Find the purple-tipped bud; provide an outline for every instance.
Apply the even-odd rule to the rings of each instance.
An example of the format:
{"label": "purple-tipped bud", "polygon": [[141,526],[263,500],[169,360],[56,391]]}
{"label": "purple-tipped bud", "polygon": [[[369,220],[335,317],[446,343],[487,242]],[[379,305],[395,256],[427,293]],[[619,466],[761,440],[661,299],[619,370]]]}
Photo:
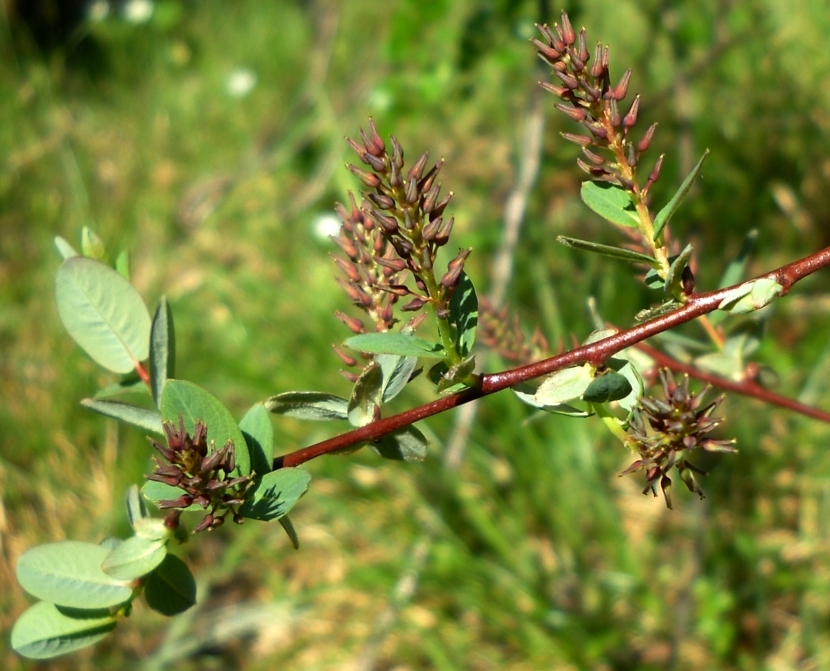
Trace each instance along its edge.
{"label": "purple-tipped bud", "polygon": [[356,259],[358,256],[357,248],[352,241],[342,236],[330,236],[333,241],[338,244],[347,256],[352,259]]}
{"label": "purple-tipped bud", "polygon": [[586,121],[582,123],[591,133],[595,138],[599,140],[603,140],[607,139],[608,134],[605,128],[598,124],[592,122]]}
{"label": "purple-tipped bud", "polygon": [[361,279],[358,269],[354,264],[334,256],[330,255],[335,263],[346,275],[349,280],[357,282]]}
{"label": "purple-tipped bud", "polygon": [[367,152],[371,155],[376,156],[380,156],[384,154],[386,150],[385,144],[379,135],[375,126],[374,121],[370,116],[369,123],[370,133],[368,137],[361,128],[360,134]]}
{"label": "purple-tipped bud", "polygon": [[393,217],[384,214],[373,208],[371,208],[365,211],[366,215],[376,222],[387,235],[393,235],[398,232],[399,228],[397,220]]}
{"label": "purple-tipped bud", "polygon": [[583,122],[588,116],[588,112],[583,108],[558,103],[553,106],[561,112],[576,122]]}
{"label": "purple-tipped bud", "polygon": [[441,159],[431,168],[423,178],[419,180],[418,185],[419,188],[422,193],[428,191],[432,186],[438,173],[439,173],[444,163],[444,159]]}
{"label": "purple-tipped bud", "polygon": [[583,148],[583,154],[595,165],[600,166],[607,162],[605,158],[593,152],[586,148]]}
{"label": "purple-tipped bud", "polygon": [[181,508],[186,508],[193,503],[193,497],[186,494],[184,494],[176,499],[166,500],[159,500],[156,504],[160,509]]}
{"label": "purple-tipped bud", "polygon": [[577,166],[592,177],[597,178],[603,178],[612,174],[605,168],[601,166],[590,165],[581,160],[581,158],[577,158]]}
{"label": "purple-tipped bud", "polygon": [[566,12],[562,11],[561,18],[561,29],[557,26],[562,40],[569,46],[573,45],[576,41],[576,35],[569,18]]}
{"label": "purple-tipped bud", "polygon": [[366,197],[379,208],[383,210],[387,210],[391,209],[395,207],[395,201],[388,196],[382,194],[370,193]]}
{"label": "purple-tipped bud", "polygon": [[601,93],[599,89],[589,84],[587,80],[581,79],[579,82],[579,87],[584,93],[586,99],[590,102],[595,102],[600,99]]}
{"label": "purple-tipped bud", "polygon": [[346,168],[359,179],[366,186],[370,188],[374,188],[381,184],[381,179],[374,173],[365,171],[352,164],[347,164]]}
{"label": "purple-tipped bud", "polygon": [[422,233],[423,238],[428,242],[434,242],[439,229],[444,220],[440,217],[433,219],[423,228]]}
{"label": "purple-tipped bud", "polygon": [[411,181],[416,182],[420,180],[423,174],[424,169],[428,160],[428,152],[424,152],[410,169],[408,173],[408,176]]}
{"label": "purple-tipped bud", "polygon": [[424,195],[421,207],[425,213],[429,213],[435,206],[440,190],[440,184],[434,184]]}
{"label": "purple-tipped bud", "polygon": [[590,58],[590,53],[587,46],[587,38],[584,26],[580,31],[578,38],[577,48],[576,53],[578,57],[582,62],[587,63]]}
{"label": "purple-tipped bud", "polygon": [[649,148],[654,134],[657,127],[657,123],[655,122],[649,127],[644,136],[637,144],[637,150],[641,153],[645,152]]}
{"label": "purple-tipped bud", "polygon": [[401,173],[400,168],[393,162],[390,168],[389,184],[392,188],[396,188],[400,187],[403,183],[403,177]]}
{"label": "purple-tipped bud", "polygon": [[659,177],[661,167],[663,161],[664,155],[661,155],[658,159],[648,178],[646,186],[644,187],[644,191],[647,191],[653,183],[655,183]]}
{"label": "purple-tipped bud", "polygon": [[337,355],[346,366],[352,367],[356,366],[358,362],[355,358],[348,355],[342,349],[335,345],[331,345]]}
{"label": "purple-tipped bud", "polygon": [[403,166],[404,162],[404,154],[403,149],[400,144],[394,136],[391,136],[390,139],[392,146],[393,151],[392,158],[392,164],[400,170]]}
{"label": "purple-tipped bud", "polygon": [[456,286],[460,278],[466,258],[468,257],[472,250],[471,248],[460,250],[457,256],[448,263],[448,270],[442,278],[441,283],[444,287],[450,290]]}
{"label": "purple-tipped bud", "polygon": [[565,87],[572,90],[578,88],[578,80],[572,75],[566,72],[561,72],[555,69],[554,73],[563,83]]}
{"label": "purple-tipped bud", "polygon": [[401,272],[406,269],[406,262],[402,259],[379,256],[374,258],[375,263],[385,268],[389,268],[395,272]]}
{"label": "purple-tipped bud", "polygon": [[412,204],[416,203],[419,199],[420,193],[418,186],[417,180],[411,177],[406,181],[405,196],[407,203]]}
{"label": "purple-tipped bud", "polygon": [[592,138],[588,136],[572,134],[570,133],[561,133],[561,136],[565,139],[578,145],[582,147],[590,146],[593,142]]}
{"label": "purple-tipped bud", "polygon": [[366,161],[372,168],[374,170],[378,172],[385,173],[388,168],[388,160],[385,156],[375,156],[368,153],[364,156],[366,157]]}
{"label": "purple-tipped bud", "polygon": [[197,533],[203,531],[207,529],[211,529],[215,521],[214,514],[208,513],[198,525],[194,528],[193,533]]}
{"label": "purple-tipped bud", "polygon": [[358,334],[365,332],[365,326],[361,320],[351,317],[339,311],[338,311],[333,314],[337,319],[344,323],[353,333]]}
{"label": "purple-tipped bud", "polygon": [[546,90],[550,92],[559,97],[564,97],[566,94],[572,92],[566,87],[562,87],[556,86],[547,82],[538,81],[537,84]]}
{"label": "purple-tipped bud", "polygon": [[629,166],[633,168],[637,166],[639,159],[639,155],[636,150],[634,146],[630,144],[625,144],[626,157],[626,161]]}
{"label": "purple-tipped bud", "polygon": [[623,126],[626,131],[635,125],[639,108],[640,96],[636,95],[628,112],[623,119]]}
{"label": "purple-tipped bud", "polygon": [[390,238],[390,242],[393,246],[401,258],[406,259],[410,258],[415,247],[409,241],[398,237]]}
{"label": "purple-tipped bud", "polygon": [[547,63],[551,65],[561,57],[561,54],[551,46],[543,43],[539,40],[533,37],[530,41],[536,49],[539,56]]}
{"label": "purple-tipped bud", "polygon": [[427,300],[421,297],[417,297],[401,307],[401,311],[406,312],[414,312],[420,310],[423,306],[427,304]]}
{"label": "purple-tipped bud", "polygon": [[601,43],[597,43],[595,48],[594,63],[590,70],[590,74],[595,78],[599,80],[603,78],[607,71],[603,64],[602,60],[603,48]]}
{"label": "purple-tipped bud", "polygon": [[368,164],[367,153],[366,149],[352,139],[347,137],[346,140],[350,147],[355,151],[362,162]]}
{"label": "purple-tipped bud", "polygon": [[632,71],[629,67],[622,76],[618,85],[607,92],[606,97],[619,101],[623,100],[626,96],[628,87],[632,72]]}
{"label": "purple-tipped bud", "polygon": [[146,476],[147,481],[148,480],[159,482],[176,487],[181,483],[183,477],[180,472],[175,475],[164,475],[158,472],[161,469],[157,469],[157,471]]}
{"label": "purple-tipped bud", "polygon": [[445,245],[449,240],[454,223],[454,217],[450,217],[449,219],[443,222],[433,241],[439,246]]}
{"label": "purple-tipped bud", "polygon": [[440,217],[443,213],[453,196],[454,195],[451,190],[440,202],[435,205],[433,209],[429,213],[429,217],[430,221],[434,220]]}
{"label": "purple-tipped bud", "polygon": [[152,445],[167,461],[172,462],[175,458],[175,452],[171,449],[152,439],[149,439]]}
{"label": "purple-tipped bud", "polygon": [[361,296],[362,292],[358,286],[354,283],[346,281],[341,278],[335,278],[335,280],[341,287],[347,295],[354,303],[361,304]]}
{"label": "purple-tipped bud", "polygon": [[580,73],[584,69],[586,64],[586,60],[580,59],[575,48],[571,46],[568,50],[568,54],[570,58],[571,69],[576,73]]}
{"label": "purple-tipped bud", "polygon": [[612,98],[608,103],[607,108],[608,119],[609,119],[611,125],[615,128],[619,127],[622,121],[618,106],[616,99]]}

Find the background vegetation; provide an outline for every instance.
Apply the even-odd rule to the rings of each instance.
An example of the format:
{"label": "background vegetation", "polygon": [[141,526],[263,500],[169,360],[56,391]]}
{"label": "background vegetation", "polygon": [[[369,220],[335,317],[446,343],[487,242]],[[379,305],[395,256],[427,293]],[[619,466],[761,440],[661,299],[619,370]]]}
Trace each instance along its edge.
{"label": "background vegetation", "polygon": [[[0,626],[5,633],[30,601],[13,580],[16,557],[33,544],[67,538],[91,541],[126,530],[123,489],[149,469],[150,450],[142,434],[89,414],[76,403],[107,380],[61,330],[52,297],[56,234],[76,243],[82,226],[92,226],[113,250],[130,247],[134,280],[150,304],[167,293],[177,321],[180,372],[241,413],[255,401],[291,388],[347,392],[330,345],[349,334],[330,314],[348,303],[334,281],[326,231],[333,203],[358,185],[341,166],[348,157],[344,139],[373,115],[382,133],[395,133],[413,157],[424,149],[447,159],[442,182],[455,192],[456,244],[476,248],[466,270],[485,291],[523,140],[540,73],[527,40],[548,9],[530,0],[321,0],[269,2],[157,0],[150,20],[134,23],[114,9],[103,21],[83,23],[60,39],[33,39],[8,2],[0,27]],[[550,417],[528,424],[529,410],[505,394],[481,402],[460,469],[445,470],[441,456],[455,420],[452,414],[428,422],[432,449],[423,465],[383,463],[369,452],[311,462],[312,489],[292,515],[303,547],[296,553],[278,528],[252,522],[201,537],[183,548],[200,581],[200,603],[191,613],[170,622],[140,606],[118,631],[95,649],[50,663],[48,668],[198,669],[578,669],[830,669],[830,430],[819,423],[735,397],[725,402],[726,432],[738,439],[740,452],[708,463],[704,502],[675,488],[675,510],[639,493],[640,479],[615,477],[632,459],[594,423]],[[711,289],[750,227],[760,231],[751,270],[761,272],[830,243],[830,16],[821,2],[768,0],[592,1],[566,3],[574,23],[611,46],[612,79],[633,66],[631,90],[643,94],[640,117],[661,122],[654,145],[668,156],[654,198],[670,195],[706,147],[713,149],[696,192],[674,220],[674,231],[696,243],[698,289]],[[613,233],[579,202],[575,148],[558,136],[571,128],[547,96],[543,162],[519,245],[510,299],[528,325],[538,323],[553,344],[591,331],[586,298],[594,295],[605,319],[626,325],[652,298],[619,266],[556,245],[556,234],[613,241]],[[777,304],[758,359],[779,372],[778,390],[828,408],[830,277],[820,273]],[[280,420],[275,427],[284,452],[326,436],[317,426]],[[4,633],[0,657],[6,670],[36,667],[10,652]],[[428,388],[416,386],[400,405],[427,401]],[[503,363],[484,357],[490,371]]]}

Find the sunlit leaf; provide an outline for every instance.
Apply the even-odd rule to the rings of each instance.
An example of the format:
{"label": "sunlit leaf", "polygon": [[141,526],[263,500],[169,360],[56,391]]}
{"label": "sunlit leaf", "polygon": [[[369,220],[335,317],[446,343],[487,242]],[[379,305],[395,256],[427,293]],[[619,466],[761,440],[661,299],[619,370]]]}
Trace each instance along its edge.
{"label": "sunlit leaf", "polygon": [[149,575],[145,581],[144,596],[150,608],[163,615],[172,616],[183,612],[196,604],[196,582],[187,565],[179,558],[168,553],[158,568]]}
{"label": "sunlit leaf", "polygon": [[382,393],[383,377],[379,366],[373,362],[365,369],[356,382],[348,406],[348,419],[351,424],[356,427],[364,426],[374,421],[377,417],[382,401]]}
{"label": "sunlit leaf", "polygon": [[152,320],[149,355],[151,387],[152,394],[157,406],[160,407],[162,392],[167,379],[175,377],[175,333],[172,313],[167,300],[163,295],[160,301]]}
{"label": "sunlit leaf", "polygon": [[402,333],[386,332],[382,333],[371,333],[355,335],[347,339],[344,344],[348,347],[361,352],[435,358],[445,358],[445,352],[442,345],[424,340],[415,336]]}
{"label": "sunlit leaf", "polygon": [[167,538],[152,540],[136,535],[127,539],[107,555],[101,566],[105,573],[120,580],[133,580],[149,573],[157,567],[163,560],[167,553]]}
{"label": "sunlit leaf", "polygon": [[383,403],[389,402],[401,392],[412,376],[418,363],[417,357],[407,357],[385,354],[379,354],[374,357],[375,363],[379,366],[382,374],[382,392],[381,399]]}
{"label": "sunlit leaf", "polygon": [[587,402],[594,403],[605,403],[622,399],[628,396],[632,391],[632,387],[629,381],[625,376],[615,372],[609,372],[604,374],[596,376],[587,387],[582,395],[582,399]]}
{"label": "sunlit leaf", "polygon": [[557,371],[545,378],[537,390],[534,399],[543,406],[556,406],[576,399],[580,399],[594,379],[593,369],[589,366],[577,366]]}
{"label": "sunlit leaf", "polygon": [[104,638],[116,627],[117,618],[105,610],[82,611],[75,609],[67,611],[47,602],[39,602],[27,609],[16,622],[11,633],[11,646],[18,654],[31,659],[46,659],[69,653],[94,644]]}
{"label": "sunlit leaf", "polygon": [[667,205],[659,211],[654,220],[654,230],[653,239],[656,243],[660,238],[665,227],[687,194],[699,173],[704,162],[710,151],[706,149],[699,161],[686,178],[678,190],[671,199]]}
{"label": "sunlit leaf", "polygon": [[267,410],[263,403],[258,403],[252,406],[239,423],[239,427],[246,439],[251,459],[253,471],[261,475],[271,470],[274,456],[274,447],[273,426]]}
{"label": "sunlit leaf", "polygon": [[97,413],[141,428],[159,434],[163,434],[162,419],[160,412],[117,401],[93,398],[88,398],[81,401],[81,405]]}
{"label": "sunlit leaf", "polygon": [[634,204],[629,195],[622,187],[602,182],[585,181],[581,187],[581,198],[588,207],[605,219],[613,223],[632,228],[639,228],[640,220],[636,212]]}
{"label": "sunlit leaf", "polygon": [[478,301],[474,286],[468,275],[462,271],[458,284],[454,288],[450,299],[448,320],[455,332],[457,349],[461,357],[467,357],[474,345],[478,320]]}
{"label": "sunlit leaf", "polygon": [[559,235],[556,240],[564,245],[578,250],[592,252],[608,257],[633,263],[643,263],[656,268],[660,267],[659,261],[645,254],[628,249],[601,244]]}
{"label": "sunlit leaf", "polygon": [[318,421],[323,420],[346,420],[348,416],[348,400],[324,392],[307,391],[292,391],[282,393],[267,399],[264,403],[265,408],[270,412],[304,420]]}
{"label": "sunlit leaf", "polygon": [[388,459],[408,461],[420,461],[424,459],[427,453],[428,441],[424,435],[414,425],[409,425],[386,435],[376,442],[371,443],[371,448],[381,456]]}
{"label": "sunlit leaf", "polygon": [[286,514],[306,491],[311,477],[307,471],[296,468],[282,468],[268,473],[261,478],[257,478],[255,487],[248,495],[246,502],[238,511],[245,517],[266,521],[277,519]]}

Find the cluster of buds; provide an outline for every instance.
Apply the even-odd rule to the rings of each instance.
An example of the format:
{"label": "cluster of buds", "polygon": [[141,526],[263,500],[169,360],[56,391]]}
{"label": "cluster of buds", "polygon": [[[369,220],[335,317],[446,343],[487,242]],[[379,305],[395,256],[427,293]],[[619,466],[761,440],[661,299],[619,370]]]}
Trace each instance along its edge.
{"label": "cluster of buds", "polygon": [[715,440],[705,436],[721,423],[722,419],[710,416],[724,397],[720,396],[704,406],[702,400],[711,387],[707,384],[697,395],[689,392],[689,377],[684,375],[682,382],[678,385],[669,369],[661,369],[659,375],[664,393],[664,400],[643,397],[629,420],[628,444],[638,451],[641,458],[619,475],[624,475],[643,469],[646,475],[646,486],[642,493],[650,491],[656,496],[658,483],[663,492],[668,507],[672,508],[670,491],[672,483],[669,472],[674,466],[678,469],[680,477],[689,490],[703,498],[703,494],[694,476],[705,473],[688,462],[688,456],[697,449],[709,452],[734,452],[734,440]]}
{"label": "cluster of buds", "polygon": [[506,306],[498,309],[485,297],[481,297],[479,304],[477,338],[490,349],[500,355],[504,360],[517,365],[528,364],[550,356],[548,342],[537,327],[529,341],[521,327],[518,316],[513,315],[512,320]]}
{"label": "cluster of buds", "polygon": [[[632,142],[628,136],[638,117],[640,99],[637,95],[624,115],[619,106],[626,97],[631,74],[630,68],[623,74],[616,86],[610,84],[608,47],[597,43],[594,54],[594,62],[589,65],[591,57],[584,28],[576,35],[567,14],[562,12],[561,25],[555,24],[553,29],[545,25],[539,27],[545,41],[534,38],[532,42],[541,58],[550,65],[557,80],[555,84],[540,82],[542,87],[558,96],[563,101],[555,107],[570,118],[583,126],[587,134],[562,133],[563,137],[581,147],[586,160],[578,159],[579,166],[595,180],[610,182],[632,192],[640,191],[636,181],[636,170],[642,154],[649,148],[657,124],[652,124],[638,141]],[[641,191],[644,196],[650,187],[658,178],[662,161],[662,155],[657,161]],[[605,151],[609,158],[592,150],[597,148]]]}
{"label": "cluster of buds", "polygon": [[[404,172],[404,151],[395,137],[390,138],[391,156],[370,119],[368,134],[361,129],[361,143],[347,139],[366,169],[350,164],[346,167],[367,187],[362,203],[358,208],[354,195],[350,194],[351,208],[336,206],[342,225],[340,235],[333,238],[348,258],[334,258],[345,277],[340,283],[352,301],[369,315],[377,331],[388,331],[395,322],[393,307],[402,297],[408,301],[399,309],[403,312],[416,312],[429,305],[433,307],[439,319],[445,316],[451,294],[460,279],[465,261],[471,250],[461,250],[438,281],[434,277],[434,265],[439,248],[447,244],[453,227],[453,218],[444,219],[443,214],[452,196],[451,192],[442,197],[436,178],[442,166],[442,160],[427,170],[428,154],[424,153],[408,171]],[[337,317],[356,333],[366,332],[363,321],[338,313]],[[347,365],[353,365],[345,353],[337,352]],[[414,280],[414,287],[406,284],[408,273]]]}
{"label": "cluster of buds", "polygon": [[232,440],[219,449],[208,445],[206,425],[200,421],[196,422],[193,435],[187,434],[180,416],[178,429],[171,423],[165,423],[164,428],[167,440],[167,447],[150,438],[151,443],[164,459],[156,459],[157,468],[146,478],[182,489],[184,494],[175,499],[158,501],[160,509],[171,509],[164,521],[171,528],[176,528],[182,511],[192,505],[198,505],[208,511],[201,522],[194,528],[194,533],[205,530],[212,530],[222,525],[228,513],[236,523],[242,523],[243,518],[237,511],[245,501],[246,493],[252,485],[252,476],[230,477],[235,468],[235,450]]}

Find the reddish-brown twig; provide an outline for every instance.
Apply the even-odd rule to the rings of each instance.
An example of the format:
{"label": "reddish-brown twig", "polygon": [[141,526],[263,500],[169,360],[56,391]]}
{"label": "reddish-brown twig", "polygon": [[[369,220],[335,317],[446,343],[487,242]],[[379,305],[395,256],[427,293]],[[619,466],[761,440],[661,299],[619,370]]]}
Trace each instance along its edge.
{"label": "reddish-brown twig", "polygon": [[[457,393],[378,421],[277,458],[274,463],[275,468],[296,466],[315,458],[361,442],[371,442],[400,428],[534,378],[549,374],[565,367],[588,362],[598,365],[616,353],[651,337],[716,310],[735,288],[747,283],[741,283],[732,287],[706,293],[691,295],[683,306],[671,312],[601,340],[544,360],[503,372],[479,376],[476,385]],[[780,295],[784,296],[795,283],[830,264],[830,246],[787,265],[749,280],[771,279],[783,286]]]}

